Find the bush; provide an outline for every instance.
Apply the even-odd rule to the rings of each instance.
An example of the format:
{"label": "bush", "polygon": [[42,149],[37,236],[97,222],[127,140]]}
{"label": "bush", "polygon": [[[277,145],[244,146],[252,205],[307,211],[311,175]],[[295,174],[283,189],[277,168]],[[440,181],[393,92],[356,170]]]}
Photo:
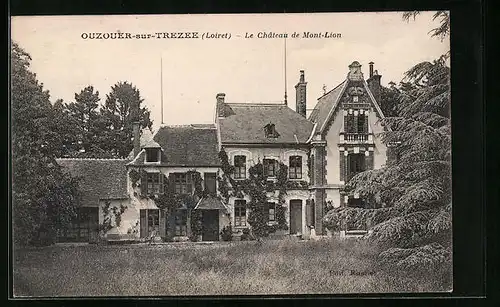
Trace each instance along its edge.
{"label": "bush", "polygon": [[232,228],[231,224],[225,227],[224,227],[220,233],[223,241],[232,241]]}
{"label": "bush", "polygon": [[243,241],[246,241],[255,240],[254,236],[251,233],[250,229],[248,228],[244,228],[242,231],[243,233],[240,238],[242,242]]}

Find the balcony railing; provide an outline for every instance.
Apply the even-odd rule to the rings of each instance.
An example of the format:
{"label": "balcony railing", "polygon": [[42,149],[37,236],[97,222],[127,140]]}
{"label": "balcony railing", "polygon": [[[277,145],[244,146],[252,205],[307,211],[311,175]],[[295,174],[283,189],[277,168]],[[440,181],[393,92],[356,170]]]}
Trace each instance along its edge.
{"label": "balcony railing", "polygon": [[366,133],[345,133],[344,136],[344,140],[350,142],[364,142],[368,141],[368,134]]}

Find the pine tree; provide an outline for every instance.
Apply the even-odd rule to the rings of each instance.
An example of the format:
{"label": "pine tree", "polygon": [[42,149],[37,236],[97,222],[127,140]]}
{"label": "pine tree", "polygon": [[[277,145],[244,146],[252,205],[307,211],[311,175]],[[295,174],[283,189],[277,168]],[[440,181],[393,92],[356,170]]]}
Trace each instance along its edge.
{"label": "pine tree", "polygon": [[30,244],[50,243],[54,241],[57,230],[64,228],[75,215],[78,196],[77,181],[64,174],[55,160],[57,150],[61,146],[55,141],[62,139],[61,130],[56,124],[60,118],[58,112],[59,104],[54,108],[49,99],[49,94],[38,81],[35,74],[29,70],[31,58],[17,43],[11,42],[11,76],[12,144],[12,182],[13,236],[15,244],[23,245]]}
{"label": "pine tree", "polygon": [[[398,103],[395,117],[388,117],[381,121],[389,129],[381,135],[382,142],[388,146],[388,160],[384,168],[359,173],[346,184],[346,192],[350,194],[356,193],[368,203],[372,209],[341,207],[329,211],[324,219],[326,227],[332,230],[341,230],[345,221],[349,221],[359,225],[368,225],[370,229],[367,239],[389,248],[380,255],[382,261],[404,268],[424,268],[432,269],[445,263],[445,267],[450,267],[451,253],[451,137],[450,112],[450,70],[446,63],[448,53],[434,61],[419,63],[406,72],[405,77],[397,89]],[[442,26],[433,30],[433,36],[445,35],[449,26],[445,20]],[[406,19],[417,14],[412,12],[404,14]],[[434,17],[447,16],[446,13],[437,13]]]}
{"label": "pine tree", "polygon": [[[102,137],[100,147],[101,148],[117,157],[123,158],[128,156],[133,147],[132,123],[138,118],[141,128],[151,128],[152,122],[150,119],[150,112],[145,107],[141,109],[141,104],[143,100],[138,89],[130,83],[126,82],[119,82],[113,86],[111,91],[108,95],[104,107],[100,110],[103,117],[102,128]],[[135,114],[136,107],[139,111],[139,114]]]}

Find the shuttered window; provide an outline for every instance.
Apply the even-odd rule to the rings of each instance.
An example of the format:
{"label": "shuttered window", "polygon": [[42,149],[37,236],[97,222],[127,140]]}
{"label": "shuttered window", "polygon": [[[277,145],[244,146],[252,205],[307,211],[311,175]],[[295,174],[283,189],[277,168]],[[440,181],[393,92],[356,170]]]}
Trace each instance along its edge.
{"label": "shuttered window", "polygon": [[158,194],[160,193],[162,177],[161,179],[161,173],[148,173],[147,176],[147,194],[149,195],[154,194]]}
{"label": "shuttered window", "polygon": [[192,190],[191,176],[185,173],[175,173],[173,174],[174,182],[174,192],[178,194],[189,194],[193,191]]}

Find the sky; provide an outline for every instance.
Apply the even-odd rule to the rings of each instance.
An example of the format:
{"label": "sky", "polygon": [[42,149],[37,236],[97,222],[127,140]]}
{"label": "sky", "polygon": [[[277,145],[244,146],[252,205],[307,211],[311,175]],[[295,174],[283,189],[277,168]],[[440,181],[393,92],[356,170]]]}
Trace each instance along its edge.
{"label": "sky", "polygon": [[[392,81],[398,83],[409,68],[422,61],[432,61],[449,50],[449,41],[431,37],[428,32],[439,24],[431,19],[434,12],[425,12],[409,22],[403,21],[402,12],[362,13],[255,14],[171,15],[33,16],[16,16],[11,19],[11,38],[32,56],[31,69],[50,93],[52,102],[61,99],[68,103],[74,101],[74,95],[90,84],[99,91],[102,105],[113,84],[122,81],[128,81],[138,88],[146,106],[150,110],[154,129],[161,124],[161,96],[163,91],[163,122],[169,125],[197,123],[213,123],[217,93],[225,93],[227,103],[283,103],[285,87],[285,38],[255,38],[259,32],[287,33],[286,46],[286,84],[289,106],[295,110],[295,86],[299,79],[299,71],[304,70],[307,83],[307,108],[311,110],[325,89],[330,90],[346,78],[349,64],[358,60],[367,79],[369,61],[375,62],[374,67],[382,77],[382,86]],[[82,33],[115,33],[117,31],[134,34],[149,33],[154,36],[149,39],[83,39]],[[155,34],[165,32],[199,32],[200,39],[157,39]],[[334,38],[303,38],[303,32],[335,33]],[[207,33],[231,34],[231,38],[201,39],[202,34]],[[246,33],[254,33],[254,38],[245,38]],[[298,38],[290,37],[293,32],[300,33]]]}

